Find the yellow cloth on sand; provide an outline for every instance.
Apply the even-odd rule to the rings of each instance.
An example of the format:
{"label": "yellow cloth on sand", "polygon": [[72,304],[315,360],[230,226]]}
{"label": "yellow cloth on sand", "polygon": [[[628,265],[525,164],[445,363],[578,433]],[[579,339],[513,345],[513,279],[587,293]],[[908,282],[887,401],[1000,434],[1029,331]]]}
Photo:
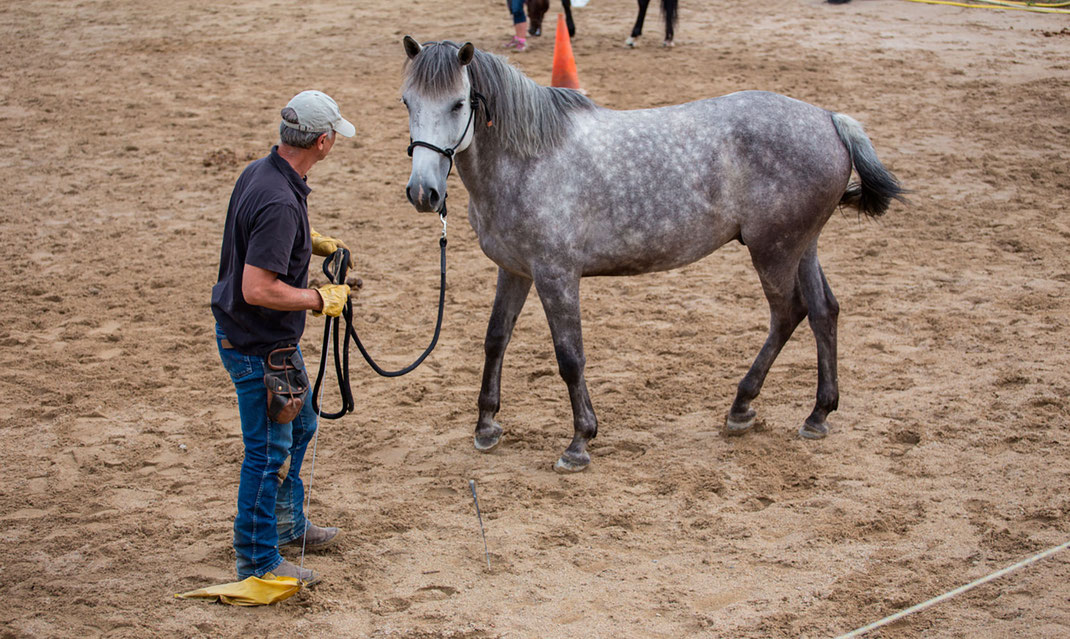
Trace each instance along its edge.
{"label": "yellow cloth on sand", "polygon": [[266,573],[263,578],[249,577],[242,581],[213,586],[175,595],[175,597],[184,599],[199,598],[217,600],[222,603],[240,606],[251,606],[277,603],[291,597],[301,589],[301,582],[296,577],[276,576],[272,573]]}

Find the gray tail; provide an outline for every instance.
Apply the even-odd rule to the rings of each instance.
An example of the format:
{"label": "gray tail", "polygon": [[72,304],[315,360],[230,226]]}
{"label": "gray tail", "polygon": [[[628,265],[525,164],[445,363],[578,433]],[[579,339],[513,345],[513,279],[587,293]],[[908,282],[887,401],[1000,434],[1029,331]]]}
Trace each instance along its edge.
{"label": "gray tail", "polygon": [[885,213],[892,199],[905,202],[904,194],[908,192],[901,185],[897,178],[883,166],[877,157],[875,149],[859,123],[847,115],[835,113],[830,116],[838,134],[849,153],[855,170],[860,178],[860,182],[850,183],[840,201],[841,205],[853,206],[870,217],[877,217]]}

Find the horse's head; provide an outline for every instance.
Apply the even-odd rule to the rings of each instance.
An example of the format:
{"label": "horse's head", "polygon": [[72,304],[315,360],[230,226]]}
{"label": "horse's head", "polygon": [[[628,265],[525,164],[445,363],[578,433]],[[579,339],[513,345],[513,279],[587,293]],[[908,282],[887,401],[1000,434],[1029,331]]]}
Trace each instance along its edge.
{"label": "horse's head", "polygon": [[416,209],[423,212],[440,211],[446,196],[446,182],[454,154],[465,151],[473,139],[476,102],[465,66],[471,62],[475,54],[475,47],[470,42],[460,46],[451,42],[429,43],[425,47],[407,35],[403,43],[408,57],[402,89],[402,99],[408,110],[411,144],[408,151],[412,159],[412,170],[405,194]]}

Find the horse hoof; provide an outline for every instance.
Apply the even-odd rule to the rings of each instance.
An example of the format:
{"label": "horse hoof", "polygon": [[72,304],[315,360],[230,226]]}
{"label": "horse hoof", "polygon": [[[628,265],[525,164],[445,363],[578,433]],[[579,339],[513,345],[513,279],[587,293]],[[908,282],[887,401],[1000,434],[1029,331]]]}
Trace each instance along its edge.
{"label": "horse hoof", "polygon": [[739,435],[747,431],[753,427],[756,417],[756,412],[753,410],[749,410],[741,415],[734,415],[730,413],[725,417],[725,434],[730,435]]}
{"label": "horse hoof", "polygon": [[799,435],[804,438],[814,440],[825,438],[829,432],[829,428],[826,422],[816,423],[810,422],[808,419],[799,430]]}
{"label": "horse hoof", "polygon": [[489,429],[489,432],[477,433],[474,438],[474,447],[481,452],[489,452],[499,445],[503,431],[500,426],[495,425],[493,429]]}
{"label": "horse hoof", "polygon": [[557,461],[554,466],[555,472],[563,474],[576,473],[586,470],[590,464],[590,456],[585,452],[578,455],[566,451]]}
{"label": "horse hoof", "polygon": [[632,37],[628,37],[625,44],[630,48],[634,48],[638,47],[638,40]]}
{"label": "horse hoof", "polygon": [[664,40],[662,44],[663,49],[664,48],[673,48],[675,43],[671,40]]}

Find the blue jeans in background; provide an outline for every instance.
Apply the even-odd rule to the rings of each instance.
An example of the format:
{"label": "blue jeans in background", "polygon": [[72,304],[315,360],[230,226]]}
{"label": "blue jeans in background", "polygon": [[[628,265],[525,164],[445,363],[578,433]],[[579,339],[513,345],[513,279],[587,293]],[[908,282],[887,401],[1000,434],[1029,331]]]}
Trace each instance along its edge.
{"label": "blue jeans in background", "polygon": [[512,15],[514,24],[518,24],[526,22],[527,20],[524,10],[524,0],[509,0],[509,10]]}
{"label": "blue jeans in background", "polygon": [[[303,513],[304,492],[300,472],[305,451],[316,430],[317,420],[310,401],[306,401],[296,418],[287,425],[271,421],[267,415],[267,392],[264,384],[265,358],[242,354],[236,350],[223,348],[222,341],[226,337],[217,324],[216,336],[220,357],[234,384],[237,394],[245,454],[241,469],[233,543],[236,554],[236,565],[239,578],[262,575],[273,570],[283,561],[277,547],[302,536],[308,524]],[[289,456],[290,464],[286,477],[280,481],[278,473]]]}

